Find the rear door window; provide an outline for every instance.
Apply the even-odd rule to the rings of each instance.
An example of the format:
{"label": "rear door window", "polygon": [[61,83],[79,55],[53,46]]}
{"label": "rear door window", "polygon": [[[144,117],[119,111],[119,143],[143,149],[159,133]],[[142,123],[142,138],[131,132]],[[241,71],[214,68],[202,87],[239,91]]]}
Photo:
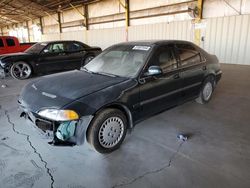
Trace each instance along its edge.
{"label": "rear door window", "polygon": [[4,44],[2,39],[0,39],[0,47],[4,47]]}
{"label": "rear door window", "polygon": [[201,57],[200,52],[195,49],[192,45],[188,44],[176,44],[176,47],[179,55],[180,61],[180,63],[182,67],[187,66],[198,64],[201,62]]}
{"label": "rear door window", "polygon": [[10,38],[7,38],[6,40],[7,46],[12,47],[10,46],[15,46],[15,42],[14,39]]}
{"label": "rear door window", "polygon": [[84,47],[78,43],[68,42],[66,45],[66,51],[69,52],[78,52],[84,50]]}

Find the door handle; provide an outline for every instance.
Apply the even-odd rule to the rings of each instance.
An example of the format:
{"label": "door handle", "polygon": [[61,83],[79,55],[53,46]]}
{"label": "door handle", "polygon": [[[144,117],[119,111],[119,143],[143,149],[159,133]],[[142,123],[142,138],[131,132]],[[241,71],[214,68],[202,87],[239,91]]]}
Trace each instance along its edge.
{"label": "door handle", "polygon": [[180,77],[179,73],[176,74],[172,77],[175,79],[179,79]]}
{"label": "door handle", "polygon": [[203,67],[202,65],[202,70],[206,70],[207,69],[205,64]]}

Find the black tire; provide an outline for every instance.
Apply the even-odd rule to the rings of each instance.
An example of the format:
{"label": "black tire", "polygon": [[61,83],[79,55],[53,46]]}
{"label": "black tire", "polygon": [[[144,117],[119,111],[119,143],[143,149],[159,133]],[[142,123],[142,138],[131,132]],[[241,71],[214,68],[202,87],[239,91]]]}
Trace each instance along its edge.
{"label": "black tire", "polygon": [[32,74],[32,69],[30,65],[28,63],[24,62],[17,62],[13,64],[12,64],[10,68],[10,73],[13,78],[20,80],[22,80],[30,78]]}
{"label": "black tire", "polygon": [[88,63],[94,58],[96,57],[93,55],[87,55],[84,59],[82,63],[81,68]]}
{"label": "black tire", "polygon": [[211,99],[216,83],[215,81],[215,77],[213,76],[208,76],[204,81],[202,87],[200,91],[199,96],[196,100],[197,103],[204,104],[208,103]]}
{"label": "black tire", "polygon": [[[123,112],[117,109],[110,108],[106,109],[105,109],[97,114],[96,115],[92,121],[88,129],[87,134],[87,140],[88,142],[97,152],[102,153],[109,153],[119,148],[123,141],[126,135],[127,129],[127,119]],[[115,139],[117,136],[117,138],[113,143],[115,144],[111,145],[108,145],[108,142],[104,142],[108,139]],[[117,128],[118,123],[120,127],[117,130]],[[123,129],[121,128],[122,126],[123,125]],[[117,123],[117,125],[115,124],[113,123]],[[114,136],[115,134],[115,138],[113,138]],[[121,124],[122,121],[123,124]],[[108,130],[108,135],[107,133]]]}
{"label": "black tire", "polygon": [[12,65],[10,64],[6,66],[4,71],[5,71],[6,74],[10,74],[10,70]]}

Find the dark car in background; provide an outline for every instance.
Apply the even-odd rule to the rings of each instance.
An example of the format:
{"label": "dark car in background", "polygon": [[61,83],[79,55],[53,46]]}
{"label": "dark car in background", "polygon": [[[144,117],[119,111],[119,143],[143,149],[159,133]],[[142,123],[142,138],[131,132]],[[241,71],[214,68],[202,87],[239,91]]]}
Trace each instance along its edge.
{"label": "dark car in background", "polygon": [[149,42],[132,42],[115,45],[102,52],[101,54],[86,65],[82,69],[40,78],[31,82],[23,88],[18,102],[23,110],[22,116],[26,117],[32,121],[34,125],[45,133],[53,136],[53,143],[70,143],[79,145],[82,144],[86,136],[87,140],[98,152],[105,153],[111,152],[118,148],[124,139],[128,128],[132,129],[135,124],[146,118],[187,101],[194,99],[198,102],[204,104],[210,100],[216,85],[220,79],[222,74],[217,57],[209,54],[205,51],[192,43],[184,41],[153,41]]}
{"label": "dark car in background", "polygon": [[101,48],[97,47],[91,47],[81,42],[75,41],[55,41],[51,42],[43,42],[37,43],[22,53],[16,53],[8,54],[0,56],[0,67],[2,74],[10,73],[13,78],[20,79],[27,79],[33,74],[43,73],[44,74],[61,71],[66,71],[75,69],[79,69],[91,60],[97,55],[101,52]]}

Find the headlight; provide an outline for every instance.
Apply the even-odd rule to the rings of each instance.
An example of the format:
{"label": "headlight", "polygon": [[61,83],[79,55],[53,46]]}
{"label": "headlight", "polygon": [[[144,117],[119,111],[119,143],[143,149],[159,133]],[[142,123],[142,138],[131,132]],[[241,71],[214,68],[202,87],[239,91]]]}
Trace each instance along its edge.
{"label": "headlight", "polygon": [[39,110],[38,114],[43,117],[51,120],[58,121],[70,121],[79,119],[79,116],[75,111],[71,110],[65,110],[49,109],[45,109],[40,111]]}

